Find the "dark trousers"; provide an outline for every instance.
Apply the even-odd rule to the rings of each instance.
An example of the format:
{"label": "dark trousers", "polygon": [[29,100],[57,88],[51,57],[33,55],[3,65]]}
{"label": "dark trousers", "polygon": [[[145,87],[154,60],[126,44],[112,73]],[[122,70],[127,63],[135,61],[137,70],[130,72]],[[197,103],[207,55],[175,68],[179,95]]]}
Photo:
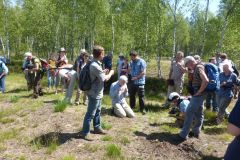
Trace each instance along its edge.
{"label": "dark trousers", "polygon": [[138,94],[139,101],[140,111],[143,111],[145,109],[144,96],[145,88],[144,90],[144,85],[139,85],[131,84],[130,87],[130,104],[131,108],[135,108],[136,99],[135,96],[137,92]]}
{"label": "dark trousers", "polygon": [[38,71],[35,73],[36,72],[30,73],[28,73],[28,80],[29,78],[31,88],[33,88],[33,93],[37,95],[39,95],[39,92],[41,95],[42,90],[41,92],[40,80],[41,80],[43,76],[43,72],[42,71]]}

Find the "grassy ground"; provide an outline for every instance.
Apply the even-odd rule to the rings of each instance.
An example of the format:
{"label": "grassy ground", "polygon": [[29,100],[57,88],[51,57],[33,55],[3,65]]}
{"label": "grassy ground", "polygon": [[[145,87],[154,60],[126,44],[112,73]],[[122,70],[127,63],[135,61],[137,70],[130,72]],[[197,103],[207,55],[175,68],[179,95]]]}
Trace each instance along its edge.
{"label": "grassy ground", "polygon": [[[31,99],[31,93],[26,90],[25,81],[22,74],[10,74],[7,78],[7,94],[0,94],[0,104],[1,108],[0,117],[0,159],[18,159],[22,160],[29,159],[39,160],[46,159],[68,160],[87,159],[180,159],[221,159],[225,152],[227,145],[234,138],[226,133],[226,122],[218,126],[214,125],[214,121],[215,115],[211,112],[205,112],[204,130],[201,135],[201,139],[192,138],[183,143],[179,144],[173,141],[173,138],[179,131],[174,122],[174,118],[170,117],[167,110],[160,107],[164,99],[162,90],[152,91],[157,84],[153,83],[150,91],[147,91],[147,105],[150,110],[147,114],[143,116],[136,109],[136,118],[132,119],[125,118],[121,119],[111,115],[111,106],[110,99],[106,94],[103,100],[102,117],[102,127],[106,130],[108,134],[103,136],[91,134],[95,141],[89,142],[76,138],[77,133],[81,130],[83,120],[86,110],[86,106],[82,105],[77,106],[65,104],[62,100],[64,96],[62,93],[56,95],[53,91],[47,93],[42,97],[35,99]],[[157,92],[162,94],[153,96]],[[164,63],[167,69],[168,63]],[[154,65],[152,64],[150,68],[153,69]],[[147,73],[152,73],[149,69]],[[161,87],[161,81],[155,80],[159,82]]]}

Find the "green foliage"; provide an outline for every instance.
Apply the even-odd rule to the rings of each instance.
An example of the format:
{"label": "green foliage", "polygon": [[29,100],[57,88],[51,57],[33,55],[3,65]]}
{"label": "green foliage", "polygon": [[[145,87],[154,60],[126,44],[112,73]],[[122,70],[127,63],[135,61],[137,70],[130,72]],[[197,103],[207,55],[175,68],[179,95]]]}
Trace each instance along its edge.
{"label": "green foliage", "polygon": [[54,108],[54,112],[63,112],[66,108],[68,103],[64,100],[60,101],[59,101],[55,104]]}
{"label": "green foliage", "polygon": [[108,136],[104,136],[102,139],[102,141],[112,141],[113,138],[111,136],[107,135]]}
{"label": "green foliage", "polygon": [[112,125],[107,123],[106,121],[102,121],[101,123],[101,127],[105,130],[110,130],[112,127]]}
{"label": "green foliage", "polygon": [[54,141],[52,142],[51,142],[47,149],[47,154],[50,154],[54,152],[57,148],[59,144],[55,141]]}
{"label": "green foliage", "polygon": [[71,155],[67,155],[65,156],[60,160],[75,160],[77,159],[73,156]]}
{"label": "green foliage", "polygon": [[1,118],[0,121],[2,124],[13,123],[15,120],[16,119],[10,118]]}
{"label": "green foliage", "polygon": [[15,95],[10,97],[10,101],[11,103],[15,103],[18,102],[19,98],[19,97]]}
{"label": "green foliage", "polygon": [[130,143],[130,141],[128,137],[121,137],[120,142],[125,145]]}
{"label": "green foliage", "polygon": [[11,130],[3,131],[0,133],[0,143],[1,143],[7,140],[12,139],[16,137],[17,137],[18,133],[18,130],[16,129],[9,129]]}
{"label": "green foliage", "polygon": [[106,155],[111,158],[116,159],[120,159],[121,155],[122,155],[121,148],[118,146],[114,144],[110,144],[106,146]]}

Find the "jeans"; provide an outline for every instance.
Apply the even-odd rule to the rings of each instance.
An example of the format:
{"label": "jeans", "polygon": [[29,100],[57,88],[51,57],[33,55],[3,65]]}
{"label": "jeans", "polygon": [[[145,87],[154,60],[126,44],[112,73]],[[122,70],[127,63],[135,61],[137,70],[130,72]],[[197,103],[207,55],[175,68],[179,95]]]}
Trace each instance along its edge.
{"label": "jeans", "polygon": [[183,127],[180,133],[180,136],[183,138],[187,138],[188,135],[194,118],[195,122],[194,125],[192,129],[193,133],[197,135],[199,134],[203,123],[204,118],[203,109],[203,104],[205,96],[204,93],[203,95],[197,96],[193,96],[190,101],[190,103],[187,109],[185,118]]}
{"label": "jeans", "polygon": [[0,78],[0,90],[3,94],[5,91],[5,80],[6,76],[4,76]]}
{"label": "jeans", "polygon": [[135,108],[135,103],[136,99],[135,96],[138,91],[139,102],[140,110],[141,111],[143,111],[145,109],[144,96],[145,88],[144,90],[144,85],[139,85],[131,84],[130,89],[130,104],[131,108]]}
{"label": "jeans", "polygon": [[82,133],[85,137],[90,131],[90,126],[92,118],[93,120],[93,125],[94,129],[102,128],[101,127],[101,120],[100,116],[101,110],[101,103],[102,99],[97,99],[93,98],[90,96],[88,96],[88,106],[87,111],[85,115],[83,125]]}
{"label": "jeans", "polygon": [[214,112],[218,112],[218,108],[219,110],[217,103],[216,92],[214,91],[208,91],[206,97],[206,108],[209,109],[210,109],[212,105],[212,109]]}
{"label": "jeans", "polygon": [[47,74],[48,88],[53,87],[56,85],[56,79],[55,72],[50,70],[49,71],[48,69]]}
{"label": "jeans", "polygon": [[223,118],[225,114],[229,114],[226,109],[229,105],[231,101],[232,97],[217,96],[217,103],[219,108],[218,117],[218,118],[222,119]]}

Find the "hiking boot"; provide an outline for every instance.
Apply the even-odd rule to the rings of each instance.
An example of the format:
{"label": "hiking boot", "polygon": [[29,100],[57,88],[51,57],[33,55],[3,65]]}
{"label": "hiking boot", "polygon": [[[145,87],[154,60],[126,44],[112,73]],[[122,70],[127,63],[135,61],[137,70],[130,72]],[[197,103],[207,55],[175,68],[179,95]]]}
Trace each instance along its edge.
{"label": "hiking boot", "polygon": [[140,110],[140,112],[143,114],[141,115],[146,115],[146,113],[147,113],[145,109],[144,110]]}
{"label": "hiking boot", "polygon": [[94,139],[93,139],[88,135],[83,135],[81,132],[78,137],[79,138],[83,139],[87,141],[94,141]]}
{"label": "hiking boot", "polygon": [[98,134],[105,135],[106,134],[102,128],[95,128],[93,132],[94,134]]}
{"label": "hiking boot", "polygon": [[178,143],[181,143],[187,140],[187,139],[180,136],[181,135],[175,135],[177,136],[173,137],[173,140]]}
{"label": "hiking boot", "polygon": [[192,137],[199,139],[200,138],[199,134],[195,134],[194,132],[190,131],[188,135],[190,138],[194,138]]}
{"label": "hiking boot", "polygon": [[38,98],[38,94],[35,94],[35,92],[32,96],[32,98],[37,99]]}

